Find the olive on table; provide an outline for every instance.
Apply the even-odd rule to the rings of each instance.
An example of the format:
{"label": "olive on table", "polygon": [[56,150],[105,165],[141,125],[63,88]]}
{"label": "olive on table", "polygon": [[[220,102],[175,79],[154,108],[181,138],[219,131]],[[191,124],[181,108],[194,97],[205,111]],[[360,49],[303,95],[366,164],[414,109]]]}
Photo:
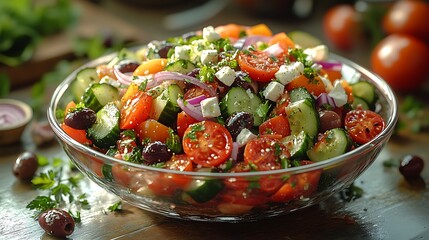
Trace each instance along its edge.
{"label": "olive on table", "polygon": [[83,108],[73,111],[72,111],[66,114],[64,121],[65,124],[70,127],[76,129],[85,130],[92,126],[96,121],[96,112],[89,108]]}
{"label": "olive on table", "polygon": [[145,163],[149,165],[158,163],[165,162],[171,158],[173,154],[168,148],[166,144],[160,141],[156,141],[151,143],[150,143],[143,148],[142,152],[142,156],[144,160]]}
{"label": "olive on table", "polygon": [[322,133],[328,130],[336,128],[340,128],[342,125],[341,117],[336,112],[329,110],[324,110],[319,113],[320,115],[320,132],[322,132]]}
{"label": "olive on table", "polygon": [[254,118],[252,114],[248,112],[236,112],[229,116],[226,121],[225,124],[226,129],[230,132],[232,139],[235,140],[238,135],[244,128],[248,128],[249,129],[253,127],[254,123]]}
{"label": "olive on table", "polygon": [[31,180],[33,177],[38,168],[38,159],[36,155],[32,152],[25,152],[21,154],[20,154],[16,160],[13,167],[13,172],[15,176],[19,179],[24,180]]}
{"label": "olive on table", "polygon": [[51,209],[42,213],[38,218],[39,225],[44,229],[47,234],[57,237],[65,237],[71,235],[74,231],[75,226],[75,222],[69,213],[63,210],[59,209]]}
{"label": "olive on table", "polygon": [[414,155],[405,155],[402,159],[400,163],[399,170],[400,172],[406,179],[419,178],[424,166],[424,162],[422,158],[418,156]]}

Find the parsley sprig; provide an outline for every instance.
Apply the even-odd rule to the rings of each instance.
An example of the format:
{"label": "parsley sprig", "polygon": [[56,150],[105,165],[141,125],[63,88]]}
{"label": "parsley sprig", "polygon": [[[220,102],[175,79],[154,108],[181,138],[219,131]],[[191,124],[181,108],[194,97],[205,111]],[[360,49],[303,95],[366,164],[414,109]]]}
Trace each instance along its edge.
{"label": "parsley sprig", "polygon": [[[51,166],[51,168],[44,172],[40,173],[34,177],[31,182],[37,189],[45,192],[45,194],[37,196],[31,201],[30,201],[26,207],[31,210],[35,210],[34,218],[38,216],[43,212],[50,209],[66,206],[69,208],[69,212],[75,220],[76,222],[80,222],[80,209],[86,210],[90,209],[90,205],[87,199],[87,195],[84,193],[77,195],[79,188],[79,183],[83,176],[82,174],[78,173],[66,172],[66,164],[59,158],[48,159],[45,157],[41,156],[39,162],[40,165],[45,166]],[[72,213],[72,208],[79,209]]]}

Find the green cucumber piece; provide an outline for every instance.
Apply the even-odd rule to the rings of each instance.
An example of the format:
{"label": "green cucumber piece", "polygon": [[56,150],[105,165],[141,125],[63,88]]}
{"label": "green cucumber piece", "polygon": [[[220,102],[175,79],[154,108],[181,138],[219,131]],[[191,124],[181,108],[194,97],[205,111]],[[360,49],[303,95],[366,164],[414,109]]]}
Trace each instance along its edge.
{"label": "green cucumber piece", "polygon": [[72,94],[74,98],[77,102],[80,102],[83,95],[85,91],[90,85],[94,83],[98,83],[100,80],[97,73],[95,68],[84,68],[78,72],[74,81],[72,82],[71,87]]}
{"label": "green cucumber piece", "polygon": [[377,97],[375,88],[371,83],[363,81],[361,81],[351,85],[352,89],[352,93],[354,97],[357,97],[363,99],[368,105],[371,109],[373,105],[374,106]]}
{"label": "green cucumber piece", "polygon": [[262,100],[255,94],[240,87],[232,87],[220,102],[220,106],[222,114],[226,118],[230,116],[236,112],[248,112],[252,114],[254,118],[254,126],[259,126],[263,122],[263,118],[257,114],[258,107],[262,104]]}
{"label": "green cucumber piece", "polygon": [[352,105],[353,109],[357,109],[358,106],[359,108],[359,106],[363,109],[367,110],[371,108],[370,107],[368,103],[363,99],[359,97],[355,96],[353,97],[353,101]]}
{"label": "green cucumber piece", "polygon": [[202,203],[206,202],[212,199],[213,198],[223,189],[224,185],[221,180],[215,179],[206,180],[202,180],[196,179],[198,180],[193,180],[187,188],[185,192],[194,200],[197,202]]}
{"label": "green cucumber piece", "polygon": [[166,71],[172,72],[176,72],[184,74],[186,74],[190,72],[196,68],[196,66],[190,61],[181,59],[174,62],[169,63],[165,68]]}
{"label": "green cucumber piece", "polygon": [[308,99],[314,106],[315,104],[315,100],[313,96],[306,88],[302,87],[299,87],[294,89],[289,92],[290,100],[292,102],[296,102],[301,100]]}
{"label": "green cucumber piece", "polygon": [[315,139],[318,133],[319,127],[319,113],[317,112],[315,107],[311,100],[307,99],[304,99],[299,101],[290,103],[285,109],[288,117],[289,122],[292,135],[299,135],[303,131],[308,134],[311,139]]}
{"label": "green cucumber piece", "polygon": [[293,31],[289,33],[288,34],[288,35],[292,41],[302,47],[303,49],[315,47],[322,44],[322,41],[314,36],[306,32],[300,31]]}
{"label": "green cucumber piece", "polygon": [[313,140],[312,139],[306,132],[302,131],[299,134],[295,135],[291,135],[287,136],[281,140],[285,147],[289,150],[290,154],[290,159],[295,160],[300,160],[306,158],[307,150],[311,148],[313,144]]}
{"label": "green cucumber piece", "polygon": [[105,83],[94,83],[87,89],[82,97],[82,101],[86,107],[90,108],[96,112],[98,111],[104,106],[108,103],[121,100],[120,99],[119,93],[118,89],[109,84]]}
{"label": "green cucumber piece", "polygon": [[171,84],[165,88],[159,96],[154,99],[152,105],[151,118],[152,118],[164,124],[169,125],[176,119],[178,111],[180,113],[180,108],[177,103],[177,98],[178,100],[179,95],[183,95],[183,90],[176,84]]}
{"label": "green cucumber piece", "polygon": [[348,133],[344,129],[340,128],[335,128],[333,129],[327,130],[321,140],[315,144],[312,148],[307,151],[307,155],[311,161],[317,162],[329,159],[343,154],[350,150],[352,143],[351,139]]}
{"label": "green cucumber piece", "polygon": [[102,108],[97,112],[97,119],[95,123],[87,130],[87,137],[92,141],[94,145],[100,148],[108,148],[111,146],[115,145],[119,137],[120,132],[119,123],[120,116],[120,112],[116,105],[112,103],[108,103]]}

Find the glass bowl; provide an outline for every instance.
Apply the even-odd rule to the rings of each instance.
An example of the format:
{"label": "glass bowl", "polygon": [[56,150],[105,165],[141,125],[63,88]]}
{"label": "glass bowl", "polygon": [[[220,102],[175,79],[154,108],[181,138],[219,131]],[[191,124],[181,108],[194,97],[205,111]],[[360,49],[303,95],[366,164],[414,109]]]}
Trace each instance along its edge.
{"label": "glass bowl", "polygon": [[[372,83],[375,87],[379,97],[378,104],[380,115],[385,119],[386,127],[381,133],[369,142],[354,149],[340,156],[312,164],[280,170],[238,173],[184,172],[162,169],[119,160],[101,153],[79,143],[66,134],[62,129],[55,113],[60,109],[64,109],[66,105],[72,98],[70,87],[75,78],[78,69],[69,76],[58,86],[53,95],[48,111],[48,120],[57,137],[59,142],[66,153],[76,165],[78,169],[103,188],[115,194],[128,203],[142,209],[170,217],[190,220],[224,222],[254,221],[258,219],[289,213],[321,202],[348,186],[372,164],[392,135],[398,116],[396,99],[390,87],[379,77],[360,66],[342,57],[331,54],[330,59],[344,63],[342,71],[344,78],[348,80],[356,78]],[[264,192],[251,186],[258,186],[262,183],[267,184],[264,189],[269,189],[269,184],[279,180],[284,182],[282,194],[273,194],[268,191]],[[95,66],[105,63],[112,59],[114,55],[108,55],[93,61],[82,67]]]}

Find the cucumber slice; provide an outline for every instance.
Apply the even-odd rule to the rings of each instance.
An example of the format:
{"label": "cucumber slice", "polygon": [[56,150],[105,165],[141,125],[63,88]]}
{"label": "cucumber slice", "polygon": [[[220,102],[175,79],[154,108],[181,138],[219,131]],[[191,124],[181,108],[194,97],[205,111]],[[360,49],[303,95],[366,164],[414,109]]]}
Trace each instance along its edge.
{"label": "cucumber slice", "polygon": [[314,106],[315,104],[315,100],[313,96],[307,89],[303,87],[299,87],[294,89],[289,92],[290,100],[292,102],[296,102],[301,100],[308,99]]}
{"label": "cucumber slice", "polygon": [[355,96],[353,97],[353,101],[352,105],[353,109],[357,109],[358,105],[359,106],[363,109],[367,110],[370,109],[370,108],[367,102],[363,99],[359,97]]}
{"label": "cucumber slice", "polygon": [[282,142],[289,151],[291,156],[290,155],[290,159],[295,160],[300,160],[306,158],[306,154],[307,150],[311,148],[313,144],[313,142],[309,135],[303,131],[302,130],[299,134],[295,135],[289,135],[282,139]]}
{"label": "cucumber slice", "polygon": [[350,148],[352,144],[351,139],[348,134],[344,129],[340,128],[336,128],[327,130],[321,140],[318,141],[312,148],[307,151],[307,154],[310,160],[316,162],[326,160],[338,156],[347,152]]}
{"label": "cucumber slice", "polygon": [[217,179],[205,180],[197,180],[199,179],[192,181],[185,192],[194,200],[197,202],[201,203],[206,202],[210,200],[214,197],[223,189],[224,185],[221,181]]}
{"label": "cucumber slice", "polygon": [[196,66],[190,61],[181,59],[174,62],[169,63],[165,68],[166,71],[172,72],[176,72],[184,74],[186,74],[190,72],[196,68]]}
{"label": "cucumber slice", "polygon": [[98,83],[100,80],[97,73],[95,68],[84,68],[77,73],[76,76],[75,80],[73,81],[71,85],[71,89],[74,99],[78,102],[80,102],[83,95],[85,91],[90,85],[94,83]]}
{"label": "cucumber slice", "polygon": [[297,44],[303,48],[310,48],[315,47],[322,44],[322,41],[317,38],[314,36],[306,32],[300,31],[293,31],[288,34],[288,35],[291,40],[296,44]]}
{"label": "cucumber slice", "polygon": [[105,83],[94,83],[87,89],[82,97],[82,101],[85,105],[86,107],[90,108],[96,112],[98,111],[104,106],[108,103],[121,100],[120,99],[119,93],[118,89],[109,84]]}
{"label": "cucumber slice", "polygon": [[299,101],[290,103],[285,109],[288,117],[289,122],[292,135],[299,135],[303,131],[308,134],[311,139],[313,139],[317,136],[319,128],[319,115],[313,103],[308,99],[304,99]]}
{"label": "cucumber slice", "polygon": [[262,100],[255,94],[240,87],[232,87],[220,102],[221,114],[225,116],[225,119],[231,115],[236,112],[248,112],[252,114],[254,118],[254,126],[258,126],[263,122],[263,118],[257,114],[258,107],[262,104]]}
{"label": "cucumber slice", "polygon": [[156,120],[166,125],[171,125],[175,120],[180,109],[177,103],[177,98],[178,100],[179,95],[183,95],[183,90],[176,84],[172,84],[163,90],[161,94],[153,100],[151,114],[151,118]]}
{"label": "cucumber slice", "polygon": [[370,108],[375,105],[376,97],[376,93],[375,88],[371,83],[363,81],[361,81],[351,85],[352,89],[352,92],[353,96],[363,99],[368,105]]}
{"label": "cucumber slice", "polygon": [[92,141],[94,145],[100,148],[108,148],[113,145],[115,145],[117,140],[119,137],[120,131],[119,124],[120,112],[116,105],[112,103],[108,103],[102,108],[97,112],[97,120],[87,131],[87,137]]}

